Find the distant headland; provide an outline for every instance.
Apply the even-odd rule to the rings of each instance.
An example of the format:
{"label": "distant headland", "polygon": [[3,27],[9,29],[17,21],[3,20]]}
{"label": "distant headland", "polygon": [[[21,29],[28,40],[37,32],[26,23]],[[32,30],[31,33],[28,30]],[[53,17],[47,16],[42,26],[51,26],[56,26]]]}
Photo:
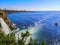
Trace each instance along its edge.
{"label": "distant headland", "polygon": [[21,12],[34,12],[32,11],[21,10],[14,10],[4,9],[0,9],[1,10],[5,12],[6,13],[10,13]]}

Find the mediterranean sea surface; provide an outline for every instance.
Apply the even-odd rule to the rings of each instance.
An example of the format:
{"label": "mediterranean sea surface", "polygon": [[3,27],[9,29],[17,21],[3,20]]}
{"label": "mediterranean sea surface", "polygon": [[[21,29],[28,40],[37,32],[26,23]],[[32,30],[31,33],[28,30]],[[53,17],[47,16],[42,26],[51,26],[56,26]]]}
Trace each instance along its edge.
{"label": "mediterranean sea surface", "polygon": [[[35,12],[19,12],[15,13],[7,14],[8,18],[12,21],[11,22],[16,24],[16,26],[20,28],[20,31],[25,31],[27,28],[29,30],[33,38],[37,40],[38,41],[42,40],[43,41],[47,41],[45,42],[50,43],[56,41],[60,41],[60,11],[37,11]],[[57,25],[54,24],[57,23]]]}

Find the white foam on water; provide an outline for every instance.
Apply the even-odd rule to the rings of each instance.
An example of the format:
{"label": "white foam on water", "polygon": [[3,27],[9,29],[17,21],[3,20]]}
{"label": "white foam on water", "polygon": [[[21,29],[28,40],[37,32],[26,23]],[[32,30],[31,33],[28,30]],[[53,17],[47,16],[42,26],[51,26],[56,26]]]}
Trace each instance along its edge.
{"label": "white foam on water", "polygon": [[[25,29],[20,31],[16,33],[16,38],[18,34],[20,37],[21,38],[21,33],[23,32],[24,33],[28,30],[31,35],[27,38],[26,42],[28,43],[31,36],[33,39],[35,38],[34,35],[37,31],[38,30],[40,30],[42,24],[41,23],[41,22],[46,20],[51,17],[47,17],[45,18],[41,19],[43,20],[38,20],[40,21],[33,23],[36,25],[34,26],[29,25],[31,26],[27,28],[29,29]],[[19,34],[20,34],[20,35],[19,35]]]}
{"label": "white foam on water", "polygon": [[21,39],[21,33],[23,32],[24,33],[28,30],[31,35],[27,38],[26,43],[28,43],[30,39],[31,36],[34,40],[35,39],[34,35],[37,31],[37,30],[41,28],[39,24],[40,23],[35,23],[38,25],[33,26],[29,25],[31,26],[27,28],[29,29],[25,29],[17,32],[16,35],[16,40],[18,40],[18,34],[20,39]]}

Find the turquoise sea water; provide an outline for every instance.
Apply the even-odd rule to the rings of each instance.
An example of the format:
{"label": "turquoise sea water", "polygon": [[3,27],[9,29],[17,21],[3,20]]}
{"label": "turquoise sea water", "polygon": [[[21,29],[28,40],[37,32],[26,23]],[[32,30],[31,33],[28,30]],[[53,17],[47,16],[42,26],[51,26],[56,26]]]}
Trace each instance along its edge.
{"label": "turquoise sea water", "polygon": [[[47,42],[47,43],[51,43],[52,42],[56,40],[56,38],[59,42],[60,40],[60,11],[41,11],[37,12],[21,12],[8,14],[7,15],[11,21],[11,22],[16,24],[18,28],[19,27],[21,32],[21,30],[26,31],[24,30],[28,28],[32,34],[33,38],[37,40],[38,41],[43,40]],[[57,24],[59,25],[55,26],[55,22],[59,23]],[[52,41],[52,40],[53,40],[53,41]]]}

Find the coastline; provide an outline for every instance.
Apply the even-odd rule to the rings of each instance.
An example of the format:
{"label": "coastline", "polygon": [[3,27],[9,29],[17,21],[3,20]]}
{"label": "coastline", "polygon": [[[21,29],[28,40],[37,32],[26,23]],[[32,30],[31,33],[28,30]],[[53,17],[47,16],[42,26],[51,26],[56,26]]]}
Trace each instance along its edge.
{"label": "coastline", "polygon": [[20,10],[1,10],[8,14],[12,13],[21,12],[34,12],[36,11],[32,11]]}

